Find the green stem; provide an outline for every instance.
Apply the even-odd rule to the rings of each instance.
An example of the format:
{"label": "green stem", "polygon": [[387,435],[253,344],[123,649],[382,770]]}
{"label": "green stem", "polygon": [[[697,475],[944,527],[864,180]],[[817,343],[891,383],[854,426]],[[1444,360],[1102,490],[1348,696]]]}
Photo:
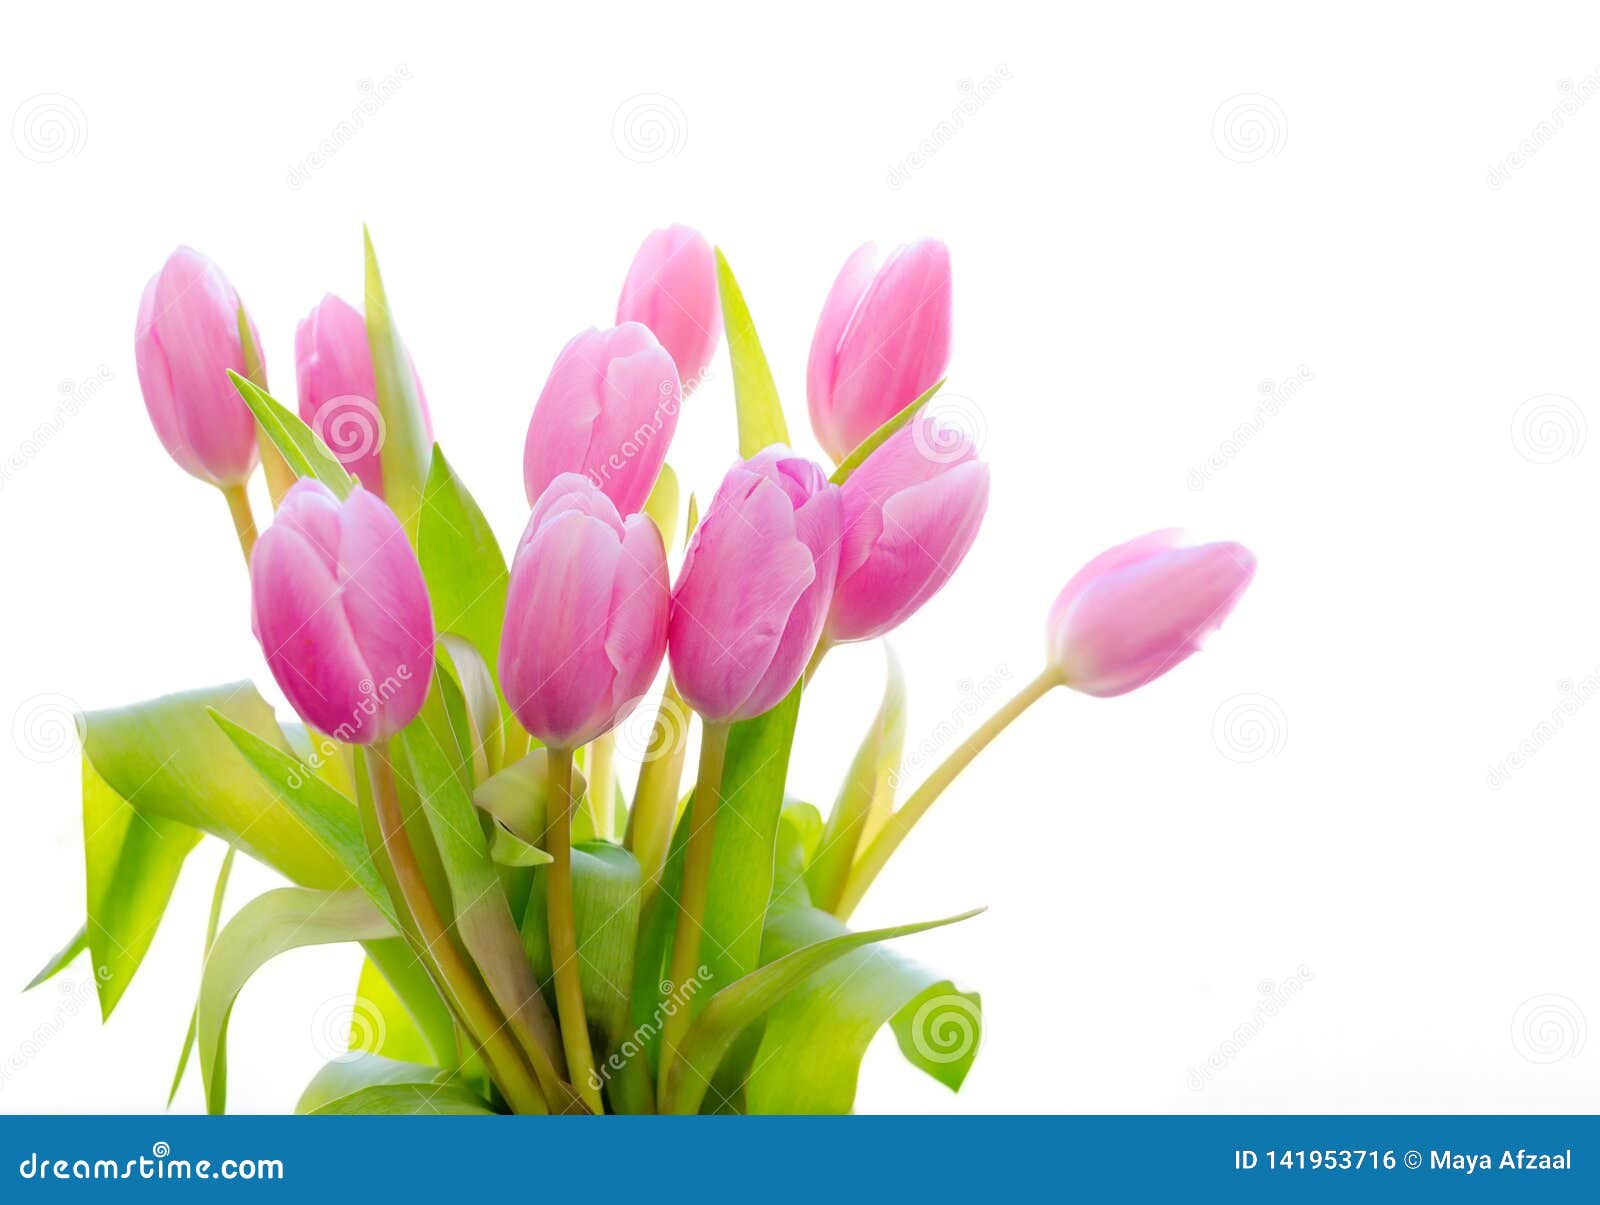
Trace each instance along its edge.
{"label": "green stem", "polygon": [[241,484],[219,487],[227,503],[239,543],[248,566],[257,537],[257,532],[245,485]]}
{"label": "green stem", "polygon": [[588,747],[587,763],[588,795],[596,839],[609,841],[614,839],[614,803],[616,791],[615,760],[615,731],[611,730],[596,738]]}
{"label": "green stem", "polygon": [[[681,992],[684,985],[697,975],[701,932],[708,895],[715,827],[730,727],[726,724],[704,723],[699,764],[695,789],[687,819],[689,827],[683,858],[683,877],[678,900],[679,906],[668,978],[672,994]],[[662,1022],[658,1098],[665,1100],[669,1074],[691,1017],[687,1003],[667,1013]]]}
{"label": "green stem", "polygon": [[498,1087],[514,1111],[522,1113],[548,1113],[545,1097],[498,1012],[469,964],[455,947],[423,879],[422,871],[406,833],[393,771],[385,750],[379,745],[367,746],[365,758],[382,852],[402,899],[396,903],[405,908],[414,924],[421,957],[434,969]]}
{"label": "green stem", "polygon": [[1051,666],[1028,683],[957,748],[886,821],[883,828],[852,869],[833,913],[841,920],[847,920],[886,863],[915,824],[944,790],[975,757],[1002,731],[1036,701],[1062,682],[1059,672]]}
{"label": "green stem", "polygon": [[547,910],[550,947],[562,1040],[571,1080],[586,1105],[595,1115],[603,1112],[583,1002],[573,897],[571,857],[572,749],[548,749],[549,791],[545,838],[546,851],[552,860],[547,869]]}

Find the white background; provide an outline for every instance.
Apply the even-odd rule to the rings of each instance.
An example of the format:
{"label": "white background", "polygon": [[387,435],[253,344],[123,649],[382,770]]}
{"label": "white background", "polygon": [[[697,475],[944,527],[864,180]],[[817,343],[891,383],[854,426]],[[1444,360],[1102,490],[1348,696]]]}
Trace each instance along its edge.
{"label": "white background", "polygon": [[[903,946],[985,993],[987,1043],[959,1097],[906,1068],[888,1039],[869,1056],[858,1104],[866,1111],[1594,1110],[1600,1107],[1600,878],[1595,872],[1600,754],[1600,463],[1586,426],[1599,418],[1600,15],[1581,5],[1419,14],[1357,4],[1326,20],[1262,6],[1153,6],[1108,13],[1045,5],[572,6],[538,14],[508,5],[264,6],[18,6],[0,48],[0,197],[3,712],[0,862],[0,1110],[160,1109],[194,990],[218,842],[195,853],[141,976],[104,1030],[87,1004],[87,966],[26,997],[14,993],[82,918],[78,766],[51,717],[242,676],[270,684],[249,632],[246,582],[221,500],[165,458],[140,403],[131,343],[141,286],[180,241],[219,260],[259,323],[275,393],[293,396],[293,325],[327,289],[360,302],[360,223],[369,222],[445,448],[507,541],[525,516],[519,458],[532,399],[563,341],[610,314],[633,248],[651,227],[687,221],[724,247],[740,276],[805,450],[804,358],[832,274],[862,239],[945,238],[955,258],[956,338],[948,392],[979,436],[995,477],[986,528],[962,573],[895,637],[912,681],[909,745],[937,744],[997,674],[1019,685],[1040,664],[1042,614],[1069,573],[1103,546],[1167,524],[1247,543],[1261,559],[1257,584],[1208,650],[1144,692],[1107,702],[1056,692],[1019,722],[935,808],[857,914],[861,922],[911,921],[986,902],[986,916]],[[328,1051],[318,1009],[354,988],[351,950],[286,955],[247,987],[233,1021],[233,1107],[285,1110]],[[826,805],[880,689],[878,654],[863,647],[832,658],[803,715],[793,789]],[[734,452],[731,393],[723,354],[692,402],[671,459],[704,498]],[[1240,1041],[1268,987],[1300,977],[1293,1000]],[[256,870],[236,877],[230,909],[271,881]],[[193,1075],[178,1106],[200,1107]]]}

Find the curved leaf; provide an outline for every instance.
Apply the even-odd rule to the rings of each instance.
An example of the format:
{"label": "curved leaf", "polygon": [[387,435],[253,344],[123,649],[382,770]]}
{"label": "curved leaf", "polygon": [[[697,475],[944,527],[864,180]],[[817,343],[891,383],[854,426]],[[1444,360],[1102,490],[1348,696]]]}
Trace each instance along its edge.
{"label": "curved leaf", "polygon": [[[230,844],[223,858],[214,887],[203,946],[202,972],[205,957],[208,957],[219,927],[222,908],[236,852]],[[198,1002],[193,1006],[166,1103],[170,1107],[180,1085],[189,1061],[196,1035],[198,1016]]]}
{"label": "curved leaf", "polygon": [[88,928],[86,923],[47,961],[22,990],[28,991],[49,980],[72,963],[77,956],[88,949]]}
{"label": "curved leaf", "polygon": [[381,1085],[363,1089],[311,1111],[315,1115],[490,1115],[494,1113],[481,1098],[463,1085],[451,1083],[433,1086],[410,1084]]}
{"label": "curved leaf", "polygon": [[503,620],[509,578],[505,558],[485,517],[464,484],[457,477],[438,446],[434,444],[417,531],[417,552],[431,602],[437,632],[456,634],[478,650],[492,685]]}
{"label": "curved leaf", "polygon": [[644,508],[644,512],[655,524],[661,536],[665,550],[670,556],[676,535],[676,520],[680,496],[680,487],[676,473],[669,464],[663,463]]}
{"label": "curved leaf", "polygon": [[[324,1065],[305,1088],[294,1110],[298,1115],[321,1112],[378,1111],[367,1109],[354,1110],[343,1104],[352,1097],[372,1088],[404,1086],[420,1088],[437,1088],[441,1086],[470,1093],[470,1089],[448,1069],[369,1053],[365,1053],[334,1060]],[[488,1112],[487,1104],[473,1095],[482,1112]]]}
{"label": "curved leaf", "polygon": [[425,483],[429,474],[430,442],[410,361],[396,328],[369,232],[364,227],[365,279],[365,320],[373,369],[375,396],[384,436],[379,450],[385,498],[414,544],[418,543],[419,521],[425,508]]}
{"label": "curved leaf", "polygon": [[740,456],[747,459],[771,444],[788,444],[789,438],[775,383],[742,292],[722,251],[716,249],[717,279],[732,371],[737,411]]}
{"label": "curved leaf", "polygon": [[325,485],[340,499],[347,497],[356,482],[322,440],[293,412],[252,381],[230,370],[229,376],[240,395],[257,420],[259,432],[269,439],[294,477],[311,477]]}
{"label": "curved leaf", "polygon": [[943,386],[946,381],[942,378],[881,425],[869,435],[841,461],[830,478],[831,483],[838,485],[843,484],[866,459],[893,434],[911,421]]}

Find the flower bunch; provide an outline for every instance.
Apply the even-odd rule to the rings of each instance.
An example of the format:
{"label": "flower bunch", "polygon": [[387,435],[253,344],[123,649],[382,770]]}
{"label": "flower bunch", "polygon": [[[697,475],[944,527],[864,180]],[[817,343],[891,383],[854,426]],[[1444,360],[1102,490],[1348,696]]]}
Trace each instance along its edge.
{"label": "flower bunch", "polygon": [[[1072,576],[1046,615],[1043,668],[897,806],[905,694],[894,658],[883,702],[829,815],[785,795],[789,756],[807,684],[836,644],[879,639],[912,617],[953,576],[981,532],[991,477],[972,440],[931,406],[949,364],[952,317],[950,254],[936,241],[850,255],[821,308],[806,372],[810,422],[831,466],[795,452],[748,308],[727,261],[693,229],[652,233],[627,271],[613,326],[574,335],[553,363],[528,421],[521,470],[530,512],[509,562],[434,438],[420,379],[399,334],[369,240],[364,310],[327,296],[296,331],[296,409],[269,395],[257,330],[222,271],[190,249],[176,251],[144,291],[134,345],[151,423],[174,461],[224,494],[249,568],[252,626],[269,672],[300,721],[283,724],[248,683],[212,688],[83,717],[88,922],[40,977],[89,949],[108,1015],[141,962],[186,857],[205,832],[228,842],[207,936],[201,987],[173,1087],[197,1048],[208,1108],[225,1107],[228,1021],[236,995],[263,962],[296,945],[356,941],[365,951],[350,1049],[335,1049],[298,1104],[306,1112],[766,1112],[850,1110],[865,1041],[890,1021],[909,1060],[955,1089],[976,1055],[980,999],[880,944],[972,915],[856,932],[846,922],[914,825],[980,750],[1025,709],[1058,686],[1105,697],[1145,686],[1193,653],[1235,605],[1255,571],[1246,549],[1156,532],[1105,551]],[[726,320],[740,451],[701,512],[667,463],[681,410],[721,343]],[[218,925],[235,850],[289,879]],[[263,462],[274,513],[259,537],[245,482]],[[618,733],[640,765],[625,784]],[[686,792],[687,752],[698,730],[698,763]]]}

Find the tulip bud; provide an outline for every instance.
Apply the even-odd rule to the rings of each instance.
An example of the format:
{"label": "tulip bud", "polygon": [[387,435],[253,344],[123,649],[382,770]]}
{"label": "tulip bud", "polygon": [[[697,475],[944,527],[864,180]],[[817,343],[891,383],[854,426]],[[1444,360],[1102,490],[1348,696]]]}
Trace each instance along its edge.
{"label": "tulip bud", "polygon": [[690,541],[673,596],[669,640],[673,678],[683,698],[710,723],[724,723],[761,714],[779,703],[801,677],[821,634],[837,576],[841,522],[840,493],[815,464],[777,445],[730,469]]}
{"label": "tulip bud", "polygon": [[381,500],[358,485],[342,503],[321,483],[305,477],[289,488],[269,529],[260,536],[251,559],[253,628],[276,682],[305,722],[341,741],[370,745],[387,739],[415,718],[427,695],[434,663],[434,624],[420,566],[397,518]]}
{"label": "tulip bud", "polygon": [[989,472],[967,435],[931,416],[921,416],[886,440],[850,476],[841,488],[843,534],[838,579],[827,624],[829,642],[869,640],[898,626],[944,586],[964,558],[977,535],[988,502]]}
{"label": "tulip bud", "polygon": [[864,439],[938,381],[948,366],[952,323],[951,273],[948,249],[938,240],[926,240],[898,249],[879,267],[876,247],[867,243],[848,259],[827,296],[813,338],[807,369],[807,392],[813,431],[836,462],[842,460]]}
{"label": "tulip bud", "polygon": [[528,430],[524,456],[524,477],[528,501],[532,506],[558,476],[580,472],[613,502],[622,515],[642,511],[665,458],[681,409],[681,388],[674,362],[647,327],[630,321],[609,330],[590,329],[572,339],[560,353],[536,404]]}
{"label": "tulip bud", "polygon": [[[247,373],[239,327],[240,298],[219,268],[210,259],[187,247],[179,247],[144,288],[137,319],[135,345],[137,372],[147,409],[157,433],[170,456],[189,474],[223,488],[244,484],[257,462],[256,423],[228,376],[228,371]],[[251,334],[257,348],[261,346],[252,322]]]}
{"label": "tulip bud", "polygon": [[[368,490],[383,498],[381,452],[385,430],[376,399],[374,372],[365,321],[360,312],[330,293],[301,321],[296,330],[295,347],[299,414],[303,421],[318,435],[350,473]],[[429,443],[432,435],[426,399],[413,364],[412,373]]]}
{"label": "tulip bud", "polygon": [[722,330],[715,253],[703,236],[688,226],[676,225],[652,232],[643,242],[628,271],[617,307],[616,323],[637,322],[647,326],[674,360],[685,397],[693,390],[710,362]]}
{"label": "tulip bud", "polygon": [[513,559],[498,666],[505,698],[525,728],[548,746],[570,749],[593,740],[626,716],[652,681],[666,651],[669,586],[664,547],[654,523],[642,513],[622,518],[609,498],[583,476],[566,473],[556,478],[538,499]]}
{"label": "tulip bud", "polygon": [[1157,531],[1106,551],[1087,564],[1070,580],[1050,609],[1047,626],[1049,656],[1066,685],[1087,694],[1104,697],[1123,694],[1154,680],[1200,649],[1203,638],[1223,622],[1252,580],[1257,562],[1249,550],[1234,542],[1186,546],[1179,531]]}

